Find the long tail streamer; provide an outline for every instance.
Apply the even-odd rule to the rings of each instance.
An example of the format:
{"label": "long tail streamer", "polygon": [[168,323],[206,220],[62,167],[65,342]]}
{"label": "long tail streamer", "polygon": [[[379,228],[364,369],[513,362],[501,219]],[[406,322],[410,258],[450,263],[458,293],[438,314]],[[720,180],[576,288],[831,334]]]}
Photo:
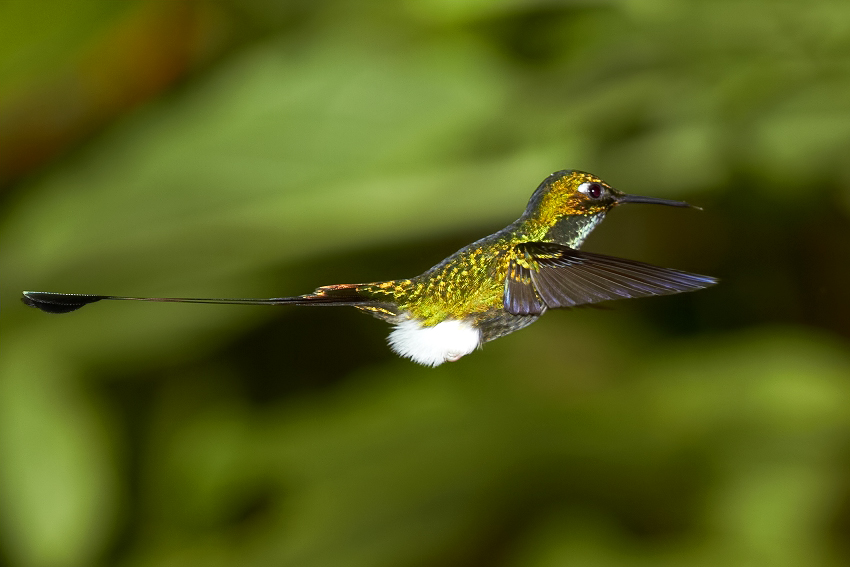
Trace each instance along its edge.
{"label": "long tail streamer", "polygon": [[257,305],[361,305],[370,301],[367,297],[360,295],[357,290],[358,284],[344,284],[319,288],[312,294],[299,296],[262,299],[193,298],[166,298],[132,297],[105,295],[75,294],[27,291],[23,293],[22,303],[49,313],[66,313],[74,311],[86,305],[104,300],[117,300],[155,302],[216,304]]}

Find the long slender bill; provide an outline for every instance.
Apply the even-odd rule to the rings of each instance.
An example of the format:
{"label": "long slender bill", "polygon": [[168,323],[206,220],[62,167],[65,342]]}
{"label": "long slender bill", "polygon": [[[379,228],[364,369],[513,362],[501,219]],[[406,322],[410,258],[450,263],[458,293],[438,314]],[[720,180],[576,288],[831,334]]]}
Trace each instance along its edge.
{"label": "long slender bill", "polygon": [[701,208],[690,204],[683,201],[679,201],[659,198],[625,194],[617,199],[617,204],[629,203],[648,204],[653,204],[670,206],[692,208],[702,210]]}

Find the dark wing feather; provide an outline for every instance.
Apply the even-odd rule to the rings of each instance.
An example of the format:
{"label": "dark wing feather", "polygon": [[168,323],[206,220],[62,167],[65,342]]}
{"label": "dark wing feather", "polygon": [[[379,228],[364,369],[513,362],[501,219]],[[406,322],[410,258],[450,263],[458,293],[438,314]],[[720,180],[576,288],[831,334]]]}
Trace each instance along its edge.
{"label": "dark wing feather", "polygon": [[[533,242],[518,245],[511,269],[516,265],[526,270],[530,278],[512,280],[510,271],[506,284],[505,309],[512,313],[521,314],[517,309],[529,303],[516,300],[529,294],[540,299],[548,308],[571,307],[608,300],[670,294],[698,290],[717,283],[716,278],[651,265],[645,263],[575,250],[569,247],[551,243]],[[514,289],[529,279],[534,290],[524,290]]]}
{"label": "dark wing feather", "polygon": [[505,282],[504,307],[509,313],[517,315],[525,315],[540,314],[545,310],[546,306],[540,299],[535,291],[530,269],[520,264],[517,259],[513,259],[510,264],[508,274]]}

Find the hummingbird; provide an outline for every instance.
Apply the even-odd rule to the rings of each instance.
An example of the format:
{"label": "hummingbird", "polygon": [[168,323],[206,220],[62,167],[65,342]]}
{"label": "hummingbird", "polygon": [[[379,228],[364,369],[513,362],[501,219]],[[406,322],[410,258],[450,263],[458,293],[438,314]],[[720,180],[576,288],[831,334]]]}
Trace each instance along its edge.
{"label": "hummingbird", "polygon": [[371,283],[326,285],[306,295],[260,299],[157,298],[24,291],[22,301],[27,305],[49,313],[67,313],[101,300],[260,305],[351,306],[394,325],[387,341],[394,352],[417,363],[432,367],[464,357],[488,342],[530,325],[549,309],[576,307],[608,300],[664,295],[697,290],[717,283],[716,278],[578,250],[586,238],[612,208],[623,204],[638,203],[697,208],[681,201],[631,195],[619,191],[592,174],[576,170],[560,170],[546,177],[533,193],[522,216],[508,226],[461,249],[416,277]]}

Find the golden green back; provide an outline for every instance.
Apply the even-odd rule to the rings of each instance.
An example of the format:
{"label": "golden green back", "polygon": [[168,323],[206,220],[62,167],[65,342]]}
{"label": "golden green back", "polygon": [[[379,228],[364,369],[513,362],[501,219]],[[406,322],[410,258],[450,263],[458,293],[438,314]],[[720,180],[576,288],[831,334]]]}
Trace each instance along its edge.
{"label": "golden green back", "polygon": [[595,176],[582,172],[559,172],[546,180],[533,195],[523,216],[507,227],[464,248],[421,275],[414,278],[363,285],[358,291],[397,305],[399,311],[407,311],[414,317],[422,319],[426,326],[434,325],[448,318],[460,318],[485,314],[493,310],[502,310],[505,285],[510,263],[516,256],[515,246],[527,242],[557,242],[577,248],[593,227],[601,220],[608,208],[605,204],[591,201],[576,189],[584,182],[602,182]]}

